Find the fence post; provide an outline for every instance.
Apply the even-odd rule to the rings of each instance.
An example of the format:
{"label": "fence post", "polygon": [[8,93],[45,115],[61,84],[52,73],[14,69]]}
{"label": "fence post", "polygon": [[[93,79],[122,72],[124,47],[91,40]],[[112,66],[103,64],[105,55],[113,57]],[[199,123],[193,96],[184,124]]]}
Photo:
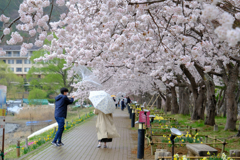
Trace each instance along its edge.
{"label": "fence post", "polygon": [[225,138],[223,144],[222,149],[222,153],[224,153],[226,143],[226,139]]}
{"label": "fence post", "polygon": [[209,142],[208,141],[208,136],[205,136],[205,143]]}
{"label": "fence post", "polygon": [[26,148],[28,149],[28,138],[26,138],[25,143]]}
{"label": "fence post", "polygon": [[72,118],[72,122],[73,124],[73,120]]}
{"label": "fence post", "polygon": [[214,136],[214,147],[216,147],[216,136]]}
{"label": "fence post", "polygon": [[20,141],[18,139],[17,144],[17,148],[16,146],[17,150],[17,157],[20,157]]}
{"label": "fence post", "polygon": [[66,127],[68,127],[68,121],[66,121]]}
{"label": "fence post", "polygon": [[189,129],[190,133],[189,131],[190,135],[192,135],[192,126],[190,126]]}
{"label": "fence post", "polygon": [[78,113],[78,117],[80,120],[80,115]]}

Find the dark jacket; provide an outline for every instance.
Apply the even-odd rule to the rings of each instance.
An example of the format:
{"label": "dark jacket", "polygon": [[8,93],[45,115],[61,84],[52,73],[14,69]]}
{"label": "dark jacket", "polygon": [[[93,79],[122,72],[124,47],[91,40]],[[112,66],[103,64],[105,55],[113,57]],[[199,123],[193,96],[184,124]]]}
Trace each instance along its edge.
{"label": "dark jacket", "polygon": [[126,107],[123,99],[121,102],[122,109],[123,108],[125,108]]}
{"label": "dark jacket", "polygon": [[131,99],[129,98],[127,98],[127,104],[131,103]]}
{"label": "dark jacket", "polygon": [[55,98],[55,117],[62,117],[66,118],[67,116],[67,105],[71,104],[75,101],[74,100],[72,97],[70,101],[67,96],[61,94],[56,97]]}

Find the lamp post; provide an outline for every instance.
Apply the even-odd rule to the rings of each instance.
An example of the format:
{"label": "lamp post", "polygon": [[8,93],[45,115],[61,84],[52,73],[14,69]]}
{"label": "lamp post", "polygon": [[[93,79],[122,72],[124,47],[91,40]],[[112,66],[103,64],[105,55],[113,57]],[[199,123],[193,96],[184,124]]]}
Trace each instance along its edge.
{"label": "lamp post", "polygon": [[149,116],[151,119],[150,123],[152,123],[153,122],[155,117],[157,117],[155,115],[151,115]]}
{"label": "lamp post", "polygon": [[131,120],[132,116],[132,106],[130,106],[129,111],[129,117]]}
{"label": "lamp post", "polygon": [[131,127],[134,128],[135,126],[135,110],[136,109],[132,108],[132,115],[131,119],[132,117],[131,122]]}
{"label": "lamp post", "polygon": [[143,159],[144,157],[144,142],[145,138],[144,133],[145,135],[145,129],[143,129],[143,126],[144,122],[135,122],[139,124],[138,135],[138,143],[137,158],[139,159]]}
{"label": "lamp post", "polygon": [[182,135],[181,131],[179,131],[179,130],[175,128],[171,128],[170,131],[171,129],[171,135],[170,139],[172,143],[172,160],[174,160],[174,140],[176,136],[178,136]]}

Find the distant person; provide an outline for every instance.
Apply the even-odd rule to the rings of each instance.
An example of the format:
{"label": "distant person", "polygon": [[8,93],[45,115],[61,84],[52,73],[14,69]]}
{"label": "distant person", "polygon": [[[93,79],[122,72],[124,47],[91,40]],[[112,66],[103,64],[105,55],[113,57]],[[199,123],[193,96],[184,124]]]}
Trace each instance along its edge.
{"label": "distant person", "polygon": [[61,94],[56,97],[55,98],[55,118],[58,124],[58,132],[57,130],[54,140],[50,143],[55,146],[60,146],[64,145],[61,140],[63,131],[64,131],[65,120],[67,116],[67,105],[72,104],[74,101],[74,97],[73,95],[70,101],[68,97],[67,98],[68,90],[67,88],[61,88],[60,90]]}
{"label": "distant person", "polygon": [[130,104],[131,102],[131,100],[129,96],[127,98],[127,104]]}
{"label": "distant person", "polygon": [[128,97],[126,97],[126,102],[127,100],[126,105],[130,113],[130,105],[129,104],[131,103],[131,99]]}
{"label": "distant person", "polygon": [[113,122],[113,117],[111,113],[110,114],[106,114],[101,111],[97,109],[95,109],[94,112],[94,114],[98,115],[97,117],[96,128],[97,130],[98,144],[97,148],[100,148],[101,146],[101,142],[104,142],[104,148],[107,148],[106,142],[112,142],[112,138],[116,138],[120,137]]}
{"label": "distant person", "polygon": [[124,99],[122,99],[121,102],[121,109],[123,112],[126,106],[125,105]]}
{"label": "distant person", "polygon": [[117,106],[118,104],[115,98],[113,96],[113,100],[115,103],[116,108],[117,110]]}

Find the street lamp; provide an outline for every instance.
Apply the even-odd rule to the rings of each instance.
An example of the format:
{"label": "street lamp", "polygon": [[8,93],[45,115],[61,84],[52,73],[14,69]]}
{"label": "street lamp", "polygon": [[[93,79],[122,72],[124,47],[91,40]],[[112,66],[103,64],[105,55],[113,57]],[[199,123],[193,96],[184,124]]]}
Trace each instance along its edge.
{"label": "street lamp", "polygon": [[175,128],[171,128],[170,131],[171,129],[171,135],[170,139],[172,143],[172,160],[174,160],[174,140],[176,136],[178,136],[182,135],[181,131],[179,131],[179,130]]}
{"label": "street lamp", "polygon": [[137,158],[139,159],[143,159],[144,157],[144,148],[145,134],[145,129],[143,129],[144,122],[137,122],[139,121],[135,122],[139,124],[138,135],[138,143]]}

